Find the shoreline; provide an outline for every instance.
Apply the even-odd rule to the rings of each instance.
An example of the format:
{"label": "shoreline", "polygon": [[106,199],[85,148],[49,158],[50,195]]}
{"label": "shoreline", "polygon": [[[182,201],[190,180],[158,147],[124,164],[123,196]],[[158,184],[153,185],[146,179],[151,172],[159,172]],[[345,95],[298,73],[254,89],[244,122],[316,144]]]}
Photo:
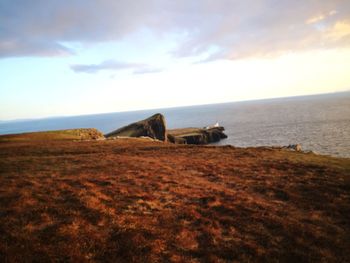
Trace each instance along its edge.
{"label": "shoreline", "polygon": [[[45,141],[49,142],[52,141],[61,141],[65,142],[69,141],[80,142],[103,141],[126,140],[145,141],[143,140],[149,141],[165,143],[163,141],[146,136],[136,137],[123,136],[109,137],[110,138],[103,137],[102,132],[101,132],[94,128],[84,128],[80,129],[56,130],[45,131],[29,132],[19,133],[0,135],[0,143],[9,142],[23,142],[38,141],[36,142]],[[242,149],[273,149],[289,151],[296,151],[295,149],[288,149],[289,146],[285,145],[269,145],[247,146],[239,146],[228,144],[222,144],[219,142],[225,142],[224,141],[209,143],[207,144],[197,145],[198,147],[202,146],[215,147],[232,147]],[[306,154],[312,154],[316,155],[329,157],[333,158],[350,159],[350,157],[316,152],[312,150],[307,150],[301,149],[297,151],[299,151]],[[84,139],[85,134],[81,135],[78,131],[90,131],[91,129],[94,136],[97,134],[99,135],[95,138]],[[66,135],[60,132],[72,131],[72,134]],[[88,138],[92,132],[88,132]],[[295,146],[299,144],[293,145]]]}

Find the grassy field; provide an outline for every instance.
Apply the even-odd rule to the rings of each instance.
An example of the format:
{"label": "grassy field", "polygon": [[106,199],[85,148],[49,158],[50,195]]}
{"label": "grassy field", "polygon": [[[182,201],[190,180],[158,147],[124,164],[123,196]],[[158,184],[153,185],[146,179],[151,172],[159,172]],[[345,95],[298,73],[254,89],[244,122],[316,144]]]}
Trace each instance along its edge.
{"label": "grassy field", "polygon": [[258,148],[247,148],[177,145],[133,139],[121,139],[109,141],[0,141],[0,260],[4,262],[225,262],[350,262],[350,160],[295,152],[280,149]]}
{"label": "grassy field", "polygon": [[76,129],[58,130],[39,132],[17,134],[1,135],[0,138],[0,142],[28,141],[35,141],[68,140],[80,140],[99,139],[104,137],[102,133],[96,129],[92,128],[87,128],[85,129]]}

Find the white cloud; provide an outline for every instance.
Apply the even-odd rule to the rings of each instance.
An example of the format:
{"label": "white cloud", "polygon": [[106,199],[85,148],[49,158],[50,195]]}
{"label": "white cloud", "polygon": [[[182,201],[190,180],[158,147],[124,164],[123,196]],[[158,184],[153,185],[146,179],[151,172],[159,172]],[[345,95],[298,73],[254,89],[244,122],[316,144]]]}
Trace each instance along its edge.
{"label": "white cloud", "polygon": [[[51,56],[72,54],[71,49],[59,43],[98,43],[112,41],[122,41],[132,34],[141,31],[145,28],[160,38],[165,38],[169,33],[181,36],[175,49],[170,52],[177,57],[202,55],[215,48],[216,52],[212,53],[210,59],[232,59],[259,55],[263,56],[282,53],[291,50],[299,50],[325,48],[337,46],[341,47],[350,45],[349,39],[343,37],[330,39],[325,36],[330,28],[340,22],[348,23],[350,19],[350,2],[346,0],[322,1],[315,0],[305,1],[275,1],[269,0],[261,1],[249,0],[245,1],[235,0],[202,1],[142,0],[137,1],[119,0],[103,0],[99,1],[87,0],[57,1],[35,0],[1,0],[0,5],[0,57],[25,56]],[[321,30],[313,25],[321,22],[325,30]]]}
{"label": "white cloud", "polygon": [[144,74],[160,72],[163,70],[162,68],[154,67],[150,65],[139,63],[131,63],[113,60],[107,60],[97,64],[74,64],[69,67],[75,72],[78,73],[96,73],[100,71],[111,70],[115,71],[118,70],[122,70],[131,69],[134,74]]}
{"label": "white cloud", "polygon": [[349,39],[350,37],[350,22],[345,22],[341,21],[339,22],[338,22],[331,28],[327,31],[326,36],[328,38],[331,40],[336,41],[343,39]]}
{"label": "white cloud", "polygon": [[112,60],[107,60],[97,64],[77,64],[71,65],[71,69],[74,71],[78,73],[82,72],[87,73],[96,73],[102,70],[117,70],[130,69],[142,67],[142,68],[146,66],[146,65],[134,63],[130,63]]}
{"label": "white cloud", "polygon": [[324,15],[320,15],[313,17],[309,18],[306,22],[306,24],[313,24],[323,20],[326,18]]}
{"label": "white cloud", "polygon": [[306,24],[314,24],[324,20],[327,19],[327,18],[337,14],[338,12],[336,10],[332,10],[327,13],[323,14],[321,14],[317,15],[310,18],[305,21]]}

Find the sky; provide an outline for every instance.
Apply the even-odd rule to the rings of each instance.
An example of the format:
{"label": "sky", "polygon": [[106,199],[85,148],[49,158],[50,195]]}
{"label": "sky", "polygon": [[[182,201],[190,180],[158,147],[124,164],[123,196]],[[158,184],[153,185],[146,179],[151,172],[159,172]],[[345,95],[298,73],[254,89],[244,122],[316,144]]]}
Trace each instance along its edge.
{"label": "sky", "polygon": [[0,120],[35,118],[89,114],[193,105],[346,91],[350,89],[350,0],[309,0],[305,1],[287,0],[142,0],[135,1],[124,0],[0,0]]}

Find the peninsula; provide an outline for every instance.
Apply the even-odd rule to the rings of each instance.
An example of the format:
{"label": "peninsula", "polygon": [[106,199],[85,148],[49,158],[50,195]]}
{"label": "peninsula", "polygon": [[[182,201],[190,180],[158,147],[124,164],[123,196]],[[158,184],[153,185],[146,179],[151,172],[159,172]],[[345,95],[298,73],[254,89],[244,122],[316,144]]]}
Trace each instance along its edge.
{"label": "peninsula", "polygon": [[[251,262],[346,262],[350,261],[348,250],[350,246],[350,159],[330,157],[295,151],[284,148],[242,148],[224,146],[179,144],[191,136],[179,136],[193,133],[175,132],[164,130],[163,140],[148,137],[128,138],[122,132],[130,130],[126,128],[105,136],[94,129],[82,129],[0,136],[0,257],[6,262],[34,261],[38,262],[59,261],[82,262]],[[146,125],[150,135],[158,135],[159,130]],[[207,132],[205,128],[200,128],[199,133]],[[141,127],[142,122],[131,127]],[[171,139],[175,139],[180,143],[172,143]]]}

